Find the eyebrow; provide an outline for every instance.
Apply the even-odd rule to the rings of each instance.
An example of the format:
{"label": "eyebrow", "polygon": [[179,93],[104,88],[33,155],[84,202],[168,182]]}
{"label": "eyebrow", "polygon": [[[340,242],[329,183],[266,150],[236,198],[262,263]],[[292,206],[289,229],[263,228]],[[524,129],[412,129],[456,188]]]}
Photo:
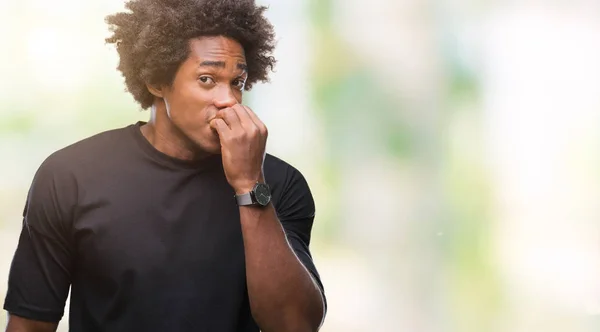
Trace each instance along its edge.
{"label": "eyebrow", "polygon": [[[204,66],[210,67],[214,67],[225,68],[226,66],[225,62],[223,61],[210,61],[208,60],[201,63],[200,63],[199,67],[206,67]],[[247,65],[242,63],[238,63],[237,66],[238,69],[242,70],[247,72]]]}

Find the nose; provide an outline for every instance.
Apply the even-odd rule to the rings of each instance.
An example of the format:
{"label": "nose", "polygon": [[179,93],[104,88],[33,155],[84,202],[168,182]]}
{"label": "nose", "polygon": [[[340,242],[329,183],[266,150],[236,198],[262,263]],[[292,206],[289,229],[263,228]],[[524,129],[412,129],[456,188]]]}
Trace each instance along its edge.
{"label": "nose", "polygon": [[219,110],[224,108],[231,107],[239,102],[234,94],[233,90],[232,90],[231,86],[224,85],[216,88],[214,104]]}

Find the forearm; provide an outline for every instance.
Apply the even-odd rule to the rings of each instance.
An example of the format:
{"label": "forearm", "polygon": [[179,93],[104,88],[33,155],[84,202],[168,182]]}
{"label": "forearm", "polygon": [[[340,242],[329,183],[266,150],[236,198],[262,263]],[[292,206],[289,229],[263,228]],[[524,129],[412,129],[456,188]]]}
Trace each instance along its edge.
{"label": "forearm", "polygon": [[246,270],[249,298],[253,316],[263,331],[268,332],[274,332],[316,331],[321,323],[323,312],[323,300],[319,289],[309,273],[296,256],[288,243],[283,229],[271,204],[264,208],[250,207],[240,207],[240,214],[245,250]]}

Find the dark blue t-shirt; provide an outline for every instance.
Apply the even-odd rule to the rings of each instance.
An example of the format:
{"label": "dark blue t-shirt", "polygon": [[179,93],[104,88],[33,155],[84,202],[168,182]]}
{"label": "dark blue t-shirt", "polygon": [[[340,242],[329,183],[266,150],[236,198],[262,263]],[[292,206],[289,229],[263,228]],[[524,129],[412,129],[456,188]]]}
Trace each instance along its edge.
{"label": "dark blue t-shirt", "polygon": [[[244,250],[238,207],[224,173],[219,155],[197,162],[182,161],[159,152],[140,134],[141,123],[102,133],[81,141],[54,153],[43,162],[35,176],[28,195],[20,239],[11,267],[4,309],[14,315],[40,321],[57,322],[62,318],[66,299],[71,288],[69,331],[75,332],[188,331],[250,332],[259,330],[251,315],[246,285]],[[271,186],[274,206],[293,250],[323,290],[319,276],[310,255],[309,244],[315,209],[309,187],[300,172],[280,159],[267,154],[264,164],[265,181]]]}

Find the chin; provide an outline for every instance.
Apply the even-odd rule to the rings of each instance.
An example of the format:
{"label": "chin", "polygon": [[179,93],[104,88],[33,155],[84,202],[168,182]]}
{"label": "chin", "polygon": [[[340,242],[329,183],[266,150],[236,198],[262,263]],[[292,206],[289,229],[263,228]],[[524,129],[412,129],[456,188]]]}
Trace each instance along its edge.
{"label": "chin", "polygon": [[218,146],[212,147],[212,146],[208,149],[206,151],[211,154],[218,155],[222,154],[221,153],[221,149],[220,145],[216,145]]}
{"label": "chin", "polygon": [[194,146],[199,150],[199,152],[211,154],[221,154],[221,148],[220,141],[218,135],[211,135],[199,136],[194,137],[194,136],[189,137],[189,139]]}
{"label": "chin", "polygon": [[204,144],[199,145],[202,150],[210,154],[221,154],[221,147],[220,142],[217,138],[215,141],[211,140],[207,142],[203,142]]}

